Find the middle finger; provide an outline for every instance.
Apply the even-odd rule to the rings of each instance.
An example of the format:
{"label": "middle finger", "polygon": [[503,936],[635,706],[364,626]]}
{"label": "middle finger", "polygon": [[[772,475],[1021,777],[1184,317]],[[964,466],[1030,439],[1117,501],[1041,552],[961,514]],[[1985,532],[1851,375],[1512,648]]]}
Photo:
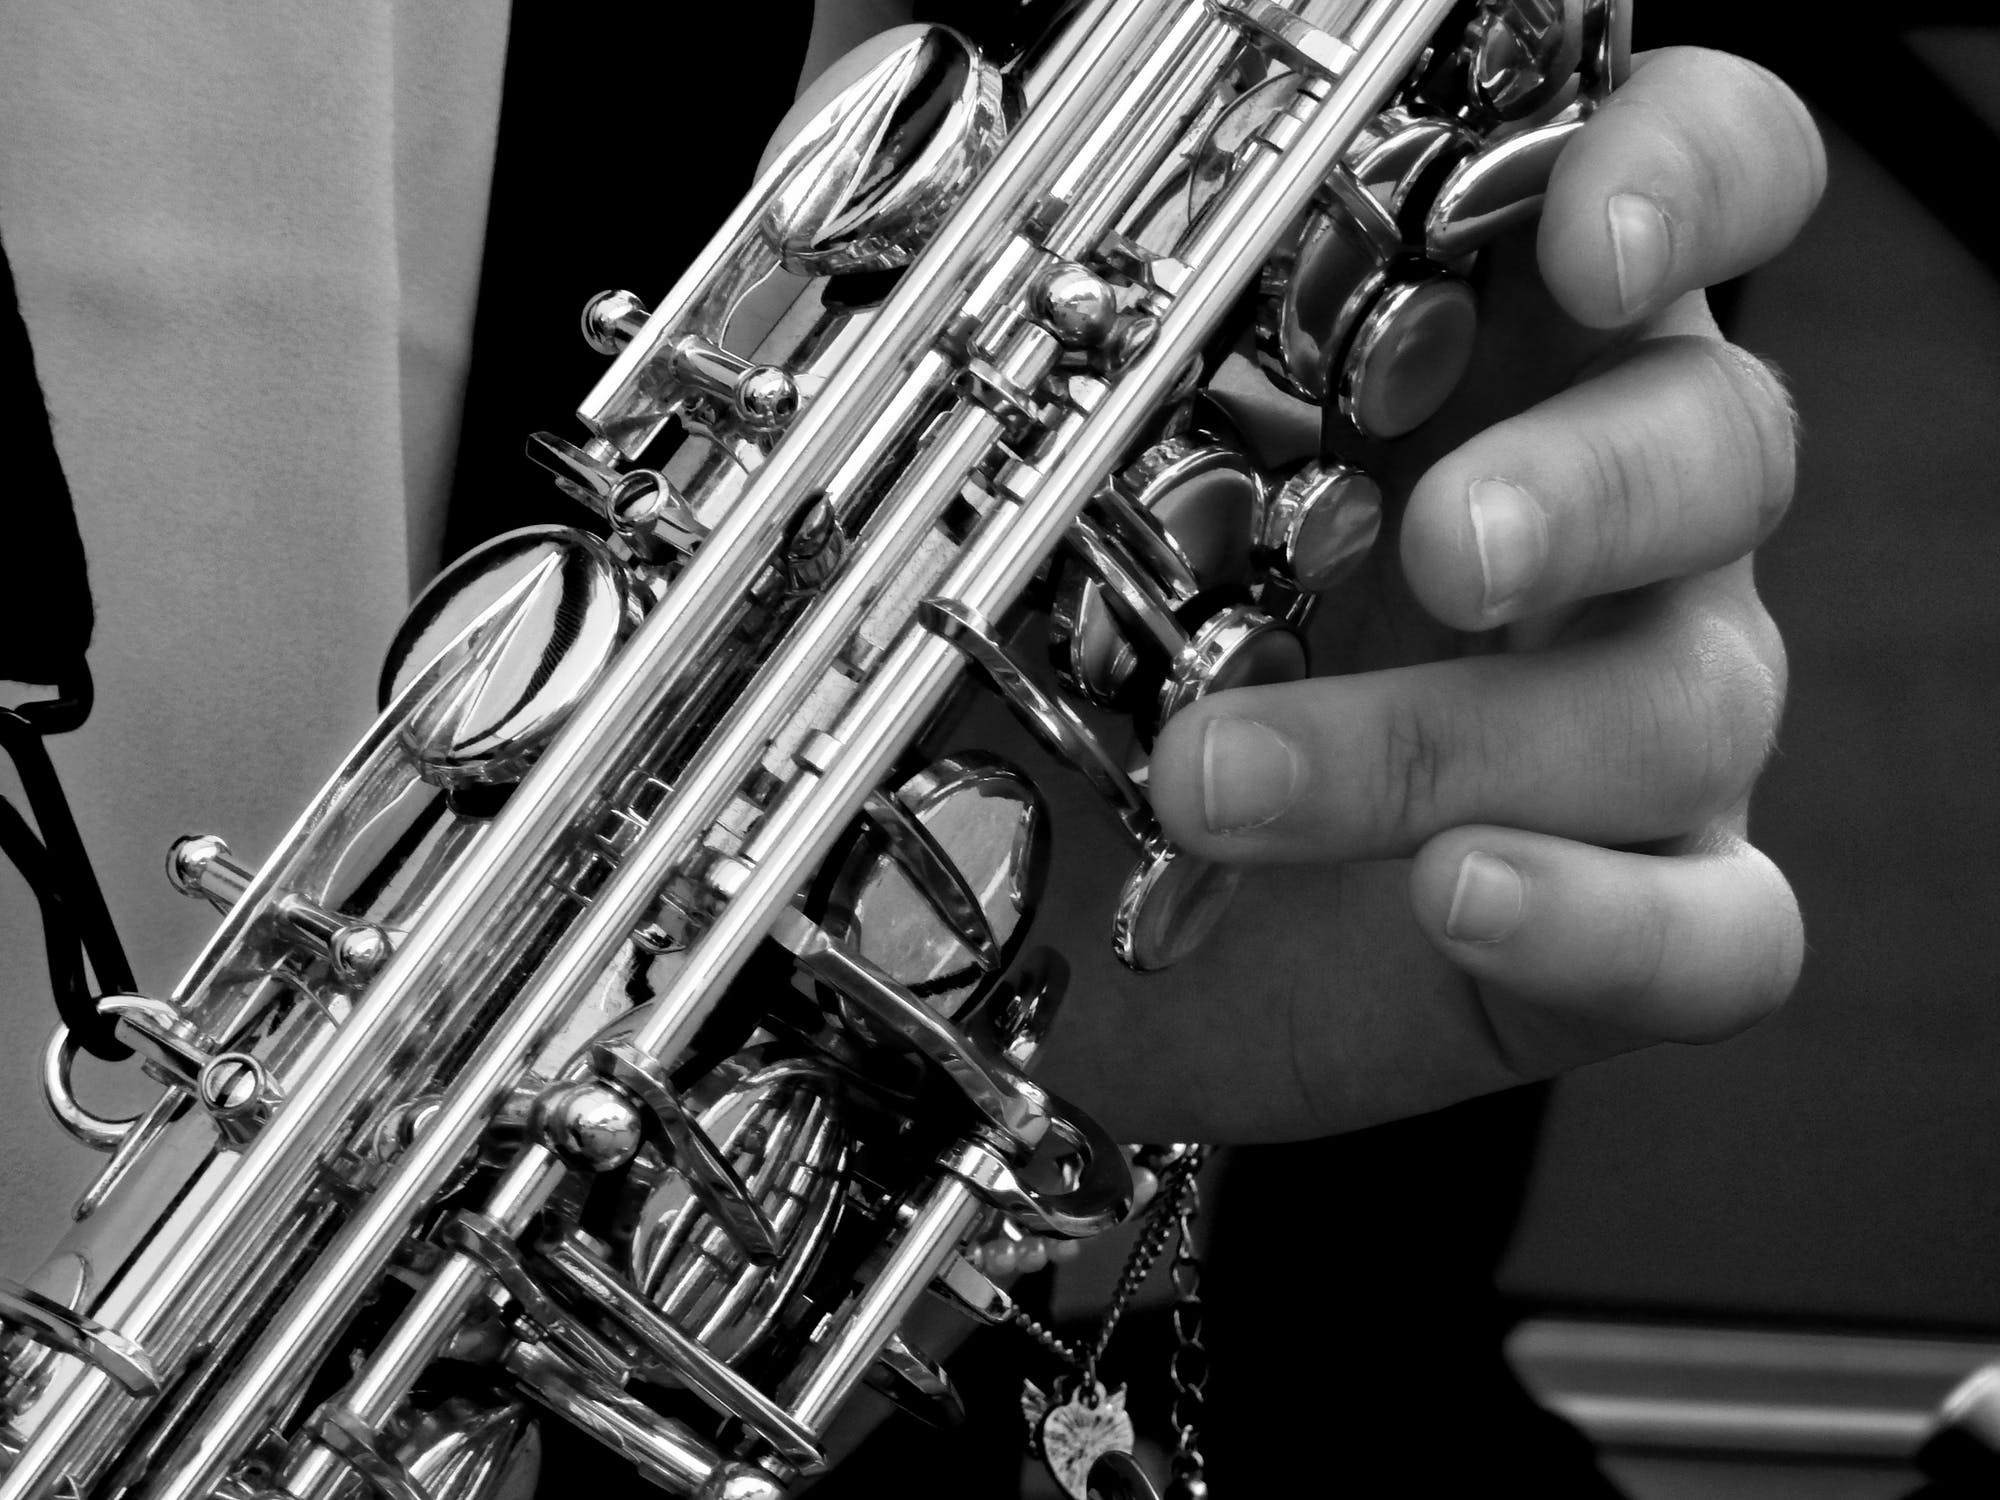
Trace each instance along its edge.
{"label": "middle finger", "polygon": [[1737,566],[1619,606],[1626,617],[1616,627],[1540,652],[1482,656],[1216,693],[1180,712],[1164,727],[1151,757],[1150,792],[1163,826],[1174,842],[1206,856],[1239,864],[1404,857],[1443,829],[1488,822],[1596,844],[1630,844],[1680,835],[1740,799],[1768,754],[1785,690],[1782,653]]}
{"label": "middle finger", "polygon": [[1776,526],[1791,498],[1795,474],[1795,429],[1790,399],[1771,370],[1750,354],[1716,338],[1680,336],[1645,340],[1590,379],[1482,432],[1433,465],[1415,486],[1401,527],[1401,566],[1417,598],[1439,619],[1459,629],[1482,630],[1598,596],[1711,569],[1745,554]]}

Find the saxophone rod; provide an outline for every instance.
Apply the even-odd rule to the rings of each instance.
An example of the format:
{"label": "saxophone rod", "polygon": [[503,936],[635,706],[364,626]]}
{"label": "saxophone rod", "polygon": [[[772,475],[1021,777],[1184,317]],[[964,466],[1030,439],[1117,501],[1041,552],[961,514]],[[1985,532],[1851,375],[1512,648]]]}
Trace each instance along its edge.
{"label": "saxophone rod", "polygon": [[[486,1286],[487,1274],[468,1257],[452,1254],[431,1277],[423,1291],[359,1373],[343,1402],[363,1423],[385,1423]],[[907,524],[912,514],[927,518],[958,490],[963,472],[984,452],[999,424],[992,414],[975,407],[955,414],[954,431],[905,476],[901,497],[892,497],[877,515],[886,538],[909,542],[903,553],[913,550],[923,531]],[[562,1168],[548,1152],[531,1149],[513,1166],[481,1211],[508,1232],[518,1232],[561,1178]],[[403,1168],[377,1192],[366,1213],[349,1231],[358,1247],[393,1231],[399,1204],[424,1194],[431,1168],[411,1158],[407,1170],[415,1174],[407,1186],[401,1181]],[[316,1447],[285,1479],[290,1494],[305,1500],[342,1478],[343,1465]],[[724,799],[747,773],[757,745],[743,740],[743,754],[731,759],[720,776],[705,776],[692,766],[677,788],[681,796],[702,800],[705,788],[716,787]],[[503,1045],[494,1049],[492,1070],[478,1069],[470,1082],[476,1097],[492,1087],[490,1075],[509,1080],[518,1069],[519,1049]],[[590,911],[596,925],[629,928],[644,912],[621,918],[615,891],[600,892]],[[742,707],[753,711],[773,694],[769,680],[760,677]],[[841,594],[853,591],[854,580],[844,578],[822,602],[835,606]],[[560,1013],[573,993],[566,988],[546,1006]],[[637,846],[627,856],[632,863],[648,863]],[[457,1156],[445,1152],[441,1158],[447,1172]],[[736,745],[737,739],[720,730],[715,738]],[[440,1121],[434,1121],[425,1138],[439,1134]],[[579,931],[582,947],[596,947]],[[870,545],[865,536],[855,544],[857,549]]]}
{"label": "saxophone rod", "polygon": [[[843,747],[822,776],[796,788],[771,814],[772,835],[749,879],[701,939],[633,1043],[657,1053],[708,995],[734,977],[781,910],[902,749],[898,726],[921,722],[940,706],[962,670],[962,658],[950,643],[913,627],[848,710],[834,734]],[[1269,236],[1226,211],[1217,213],[1187,249],[1193,275],[1165,313],[1156,342],[1107,390],[1102,404],[1031,490],[1016,516],[977,535],[945,584],[946,593],[985,615],[999,612],[1024,587],[1114,464],[1134,429],[1146,419],[1269,253]],[[1454,0],[1427,0],[1396,11],[1285,150],[1268,152],[1226,190],[1238,204],[1265,203],[1271,224],[1285,225],[1301,214],[1376,108],[1383,91],[1410,68]],[[934,1261],[900,1287],[883,1286],[830,1335],[807,1387],[816,1414],[836,1410],[865,1372],[887,1317],[907,1311],[927,1285]]]}
{"label": "saxophone rod", "polygon": [[[676,795],[630,852],[615,884],[600,892],[569,941],[543,967],[542,982],[565,991],[539,1010],[565,1010],[606,948],[622,939],[693,840],[719,815],[774,734],[838,656],[879,591],[879,577],[899,575],[939,515],[990,451],[1001,425],[994,413],[968,402],[957,409],[889,493],[851,550],[871,567],[846,570],[814,605],[781,658],[768,665],[697,756],[677,776]],[[454,1256],[445,1263],[347,1389],[343,1404],[364,1423],[384,1423],[485,1286],[485,1274],[468,1259]],[[1187,7],[1146,65],[1136,70],[1127,90],[1147,101],[1137,113],[1154,139],[1188,112],[1210,70],[1237,40],[1195,7]],[[486,1214],[504,1228],[517,1233],[561,1175],[545,1154],[531,1152],[485,1207]],[[1025,385],[1036,383],[1053,363],[1053,343],[1032,327],[1016,331],[1015,354],[997,360]],[[367,1214],[382,1225],[357,1223],[351,1232],[357,1245],[392,1230],[401,1206],[429,1190],[414,1179],[406,1195],[399,1181],[382,1186]],[[291,1493],[306,1498],[339,1479],[340,1465],[330,1455],[313,1449],[286,1477]],[[1095,191],[1074,206],[1102,221],[1109,194]],[[437,1120],[426,1131],[442,1145],[449,1137],[449,1122]],[[511,1049],[494,1053],[496,1061],[516,1055]],[[913,383],[931,387],[921,371]]]}
{"label": "saxophone rod", "polygon": [[[687,965],[636,1042],[659,1055],[732,977],[804,877],[901,749],[902,729],[935,709],[957,679],[960,658],[949,644],[914,631],[905,636],[843,719],[855,729],[826,775],[773,810],[770,826],[778,831],[744,887],[690,952]],[[982,529],[944,587],[982,613],[997,611],[1020,590],[1110,468],[1133,426],[1144,420],[1268,252],[1264,239],[1224,211],[1188,249],[1194,275],[1167,312],[1155,346],[1106,394],[1103,404],[1035,488],[1018,515]],[[1281,202],[1270,222],[1282,224],[1302,210],[1372,111],[1384,83],[1406,72],[1451,0],[1433,0],[1425,10],[1398,19],[1310,118],[1288,150],[1268,152],[1228,190],[1239,203]],[[954,1242],[972,1203],[961,1183],[943,1181],[923,1215],[927,1231],[842,1319],[797,1395],[793,1416],[810,1429],[838,1409],[875,1355],[884,1330],[894,1327],[927,1285],[941,1246]],[[371,1397],[405,1384],[480,1287],[480,1276],[468,1264],[447,1269],[394,1337]],[[487,1212],[500,1222],[525,1220],[553,1177],[548,1153],[532,1149],[518,1162]],[[587,973],[588,927],[618,931],[618,900],[609,887],[543,973],[545,984]],[[614,884],[631,875],[634,896],[649,894],[644,843],[668,844],[665,827],[649,831]]]}
{"label": "saxophone rod", "polygon": [[[668,1055],[742,963],[902,748],[903,726],[924,721],[956,683],[962,662],[953,646],[914,629],[907,633],[843,717],[842,749],[825,775],[787,798],[770,816],[751,878],[689,952],[686,963],[634,1042],[657,1055]],[[943,587],[982,613],[996,613],[1023,588],[1125,447],[1269,252],[1268,238],[1225,210],[1189,246],[1190,281],[1169,309],[1153,347],[1120,377],[1017,514],[982,528]],[[1228,189],[1236,205],[1279,202],[1269,222],[1282,225],[1301,213],[1375,108],[1384,87],[1409,69],[1452,0],[1432,0],[1412,15],[1397,14],[1285,150],[1268,152]],[[899,1277],[883,1276],[828,1341],[792,1413],[809,1429],[839,1408],[874,1357],[883,1329],[893,1327],[925,1288],[936,1258],[896,1261]],[[544,972],[544,981],[555,984],[568,969],[572,986],[585,983],[591,965],[569,961],[586,950],[584,926],[612,920],[616,901],[608,892]],[[957,1184],[943,1184],[925,1221],[942,1230],[965,1210]],[[646,862],[636,849],[632,869]]]}
{"label": "saxophone rod", "polygon": [[[376,1079],[378,1061],[417,1025],[424,1009],[415,998],[443,987],[464,951],[471,919],[508,910],[536,886],[541,862],[519,851],[552,848],[607,766],[629,758],[662,701],[671,701],[685,672],[709,650],[815,476],[836,460],[869,414],[885,405],[994,245],[1040,191],[1058,157],[1122,99],[1134,59],[1153,38],[1160,11],[1147,0],[1113,0],[1079,51],[1079,71],[1024,118],[995,167],[976,182],[952,223],[904,278],[876,320],[611,670],[610,676],[528,778],[309,1072],[291,1088],[294,1104],[278,1113],[245,1155],[215,1212],[178,1247],[164,1275],[138,1300],[128,1324],[140,1338],[190,1327],[198,1290],[241,1272],[272,1216],[304,1190],[317,1143],[336,1138]],[[317,1342],[293,1343],[284,1334],[309,1328],[329,1337],[359,1292],[329,1292],[328,1277],[315,1273],[245,1366],[157,1494],[192,1500],[271,1408],[283,1378]],[[101,1381],[91,1381],[55,1415],[14,1471],[24,1477],[106,1404]],[[525,1015],[522,1025],[502,1028],[507,1040],[535,1027]],[[424,1137],[444,1141],[442,1117]],[[0,1498],[18,1492],[10,1479]]]}
{"label": "saxophone rod", "polygon": [[[998,614],[1026,586],[1129,442],[1268,255],[1274,230],[1301,215],[1394,81],[1409,69],[1454,0],[1425,0],[1416,6],[1377,0],[1386,16],[1377,38],[1304,122],[1296,140],[1281,151],[1268,151],[1224,190],[1234,206],[1263,205],[1246,223],[1227,211],[1215,213],[1187,248],[1191,274],[1166,311],[1153,345],[1111,384],[1088,422],[1073,425],[1073,439],[1037,481],[1017,514],[979,530],[942,589],[981,614]],[[948,643],[912,628],[848,709],[834,734],[843,747],[822,776],[795,788],[769,815],[757,838],[762,851],[747,882],[695,944],[634,1043],[659,1055],[681,1036],[705,996],[730,980],[901,750],[901,726],[919,722],[937,709],[958,675],[959,654]]]}

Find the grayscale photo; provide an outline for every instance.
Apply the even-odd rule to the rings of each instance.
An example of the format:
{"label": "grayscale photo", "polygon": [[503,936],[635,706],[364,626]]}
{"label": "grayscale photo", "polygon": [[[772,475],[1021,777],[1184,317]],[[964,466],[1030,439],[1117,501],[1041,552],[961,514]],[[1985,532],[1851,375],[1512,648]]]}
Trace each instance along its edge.
{"label": "grayscale photo", "polygon": [[1701,0],[347,0],[10,0],[0,7],[0,416],[12,452],[0,601],[0,1500],[884,1500],[1413,1500],[1971,1500],[2000,1493],[2000,245],[2000,17],[1988,0],[1917,0],[1882,14]]}

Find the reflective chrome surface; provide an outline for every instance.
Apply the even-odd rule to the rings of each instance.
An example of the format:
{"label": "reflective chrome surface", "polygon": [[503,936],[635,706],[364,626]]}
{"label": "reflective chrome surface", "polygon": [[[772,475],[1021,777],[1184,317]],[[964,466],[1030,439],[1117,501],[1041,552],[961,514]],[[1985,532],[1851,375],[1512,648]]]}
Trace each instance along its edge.
{"label": "reflective chrome surface", "polygon": [[826,274],[893,269],[907,263],[942,223],[967,179],[992,163],[1004,134],[999,71],[956,33],[941,27],[912,25],[885,31],[840,59],[805,90],[776,133],[771,149],[801,154],[802,160],[767,208],[762,230],[789,269]]}
{"label": "reflective chrome surface", "polygon": [[1299,589],[1311,594],[1325,593],[1360,566],[1375,543],[1381,525],[1382,503],[1380,487],[1364,472],[1336,462],[1310,462],[1276,488],[1261,519],[1260,544],[1266,550],[1274,570]]}
{"label": "reflective chrome surface", "polygon": [[384,699],[396,697],[420,668],[437,660],[474,619],[486,618],[488,628],[456,648],[465,657],[404,720],[401,734],[423,777],[442,787],[516,780],[609,665],[632,625],[628,588],[619,563],[598,538],[576,530],[548,527],[516,532],[484,544],[455,563],[422,593],[392,644],[382,675]]}
{"label": "reflective chrome surface", "polygon": [[1145,738],[1201,694],[1304,673],[1303,614],[1369,551],[1381,497],[1345,450],[1267,474],[1211,423],[1200,380],[1251,322],[1284,389],[1330,407],[1332,447],[1407,430],[1448,396],[1473,326],[1464,258],[1530,211],[1558,146],[1616,71],[1603,4],[1489,0],[1464,33],[1439,35],[1451,0],[1097,0],[1014,72],[941,27],[906,27],[874,40],[803,97],[738,211],[654,307],[617,291],[591,300],[582,332],[611,363],[579,408],[579,435],[534,434],[528,455],[606,535],[557,524],[504,536],[456,564],[418,600],[385,669],[382,716],[275,849],[253,866],[208,836],[176,845],[170,876],[223,913],[217,933],[169,997],[106,997],[162,1096],[137,1118],[102,1120],[76,1100],[65,1039],[46,1058],[46,1090],[66,1129],[110,1156],[53,1258],[0,1296],[0,1497],[515,1500],[533,1481],[543,1420],[582,1427],[674,1494],[768,1500],[820,1465],[828,1426],[863,1382],[936,1416],[955,1398],[904,1323],[927,1288],[985,1320],[1008,1304],[963,1252],[996,1212],[1036,1236],[1091,1236],[1132,1212],[1131,1162],[1092,1120],[1027,1076],[1064,998],[1063,960],[1030,945],[1043,874],[1061,839],[1024,772],[952,737],[960,694],[991,689],[1098,794],[1137,857],[1103,912],[1118,956],[1141,971],[1173,963],[1223,918],[1235,873],[1172,848],[1123,758],[1125,735],[1042,683],[1017,640],[1046,602],[1063,682]]}

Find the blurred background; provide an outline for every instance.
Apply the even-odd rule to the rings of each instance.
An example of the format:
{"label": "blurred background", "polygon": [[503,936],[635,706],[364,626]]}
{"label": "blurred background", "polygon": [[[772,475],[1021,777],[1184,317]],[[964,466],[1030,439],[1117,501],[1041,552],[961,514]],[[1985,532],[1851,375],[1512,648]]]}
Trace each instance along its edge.
{"label": "blurred background", "polygon": [[[2000,1341],[2000,809],[1992,784],[2000,766],[2000,595],[1991,566],[2000,540],[2000,275],[1987,199],[2000,178],[2000,31],[1990,6],[1915,4],[1863,26],[1798,6],[1745,7],[1694,27],[1777,70],[1815,106],[1830,147],[1831,182],[1820,214],[1784,258],[1742,283],[1730,312],[1732,337],[1787,372],[1805,428],[1797,507],[1760,556],[1759,583],[1791,649],[1792,694],[1779,747],[1752,809],[1757,840],[1792,877],[1806,914],[1809,954],[1800,991],[1780,1016],[1720,1048],[1663,1048],[1580,1072],[1555,1086],[1518,1233],[1500,1270],[1500,1287],[1535,1315],[1513,1338],[1516,1366],[1601,1441],[1635,1494],[1903,1495],[1915,1416]],[[1730,1458],[1772,1459],[1746,1474]]]}

